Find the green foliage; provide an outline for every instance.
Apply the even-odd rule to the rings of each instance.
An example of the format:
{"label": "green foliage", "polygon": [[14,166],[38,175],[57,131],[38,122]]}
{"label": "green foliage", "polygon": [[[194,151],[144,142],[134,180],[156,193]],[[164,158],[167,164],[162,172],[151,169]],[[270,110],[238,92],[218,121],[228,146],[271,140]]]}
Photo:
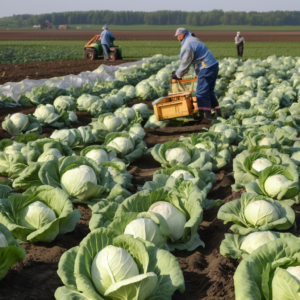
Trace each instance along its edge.
{"label": "green foliage", "polygon": [[14,238],[10,231],[5,225],[1,224],[0,225],[0,233],[2,234],[1,239],[0,256],[1,260],[0,269],[0,280],[6,275],[10,267],[12,267],[16,262],[21,261],[25,258],[26,254],[25,250],[21,248],[20,248],[18,240]]}
{"label": "green foliage", "polygon": [[274,228],[278,230],[285,230],[290,228],[295,223],[295,213],[290,206],[292,203],[281,203],[268,197],[251,193],[243,193],[241,198],[227,203],[220,208],[218,214],[218,218],[225,221],[224,223],[232,222],[236,223],[230,229],[234,232],[242,235],[246,235],[253,232],[270,230]]}
{"label": "green foliage", "polygon": [[[178,262],[176,258],[166,250],[158,249],[151,243],[136,239],[128,235],[123,235],[119,236],[112,230],[104,228],[99,228],[90,233],[77,247],[72,248],[63,254],[59,263],[58,274],[65,286],[57,289],[55,295],[56,300],[75,299],[81,300],[88,299],[115,299],[132,300],[130,299],[166,300],[170,299],[174,292],[178,290],[182,293],[185,289],[183,275]],[[127,274],[127,278],[123,278],[119,275],[129,271],[123,258],[123,255],[132,261],[131,266],[135,265],[137,269],[133,274]],[[109,253],[113,251],[118,259],[110,261],[107,254],[107,259],[98,260],[99,254],[104,252]],[[102,279],[95,275],[99,272],[107,279],[105,288],[99,286]],[[114,274],[115,270],[114,265],[120,274],[116,275],[113,282],[104,274]]]}
{"label": "green foliage", "polygon": [[300,299],[300,290],[298,281],[296,277],[287,272],[287,268],[298,266],[300,265],[300,259],[299,255],[300,247],[300,243],[298,239],[287,237],[289,238],[281,238],[270,242],[260,247],[245,258],[242,261],[238,267],[234,276],[235,294],[237,300],[259,300],[272,299],[276,300],[291,299]]}
{"label": "green foliage", "polygon": [[[72,202],[69,199],[69,195],[64,191],[58,188],[54,188],[50,186],[42,186],[38,187],[32,187],[22,194],[16,194],[11,196],[7,199],[0,200],[0,222],[7,226],[14,237],[24,241],[36,242],[40,241],[45,242],[52,242],[58,234],[63,234],[74,230],[77,222],[81,219],[81,215],[78,209],[73,210]],[[40,204],[44,209],[45,208],[52,213],[35,210],[38,208],[37,204]],[[49,217],[51,213],[53,216]]]}
{"label": "green foliage", "polygon": [[[4,56],[4,60],[0,54],[0,64],[42,61],[65,60],[83,59],[83,47],[87,41],[4,41],[0,41],[0,53]],[[178,55],[180,51],[180,43],[177,41],[118,41],[118,45],[122,47],[124,59],[141,59],[145,57],[150,57],[158,53],[169,56],[174,55]],[[271,55],[284,56],[298,56],[298,43],[294,42],[289,42],[289,48],[286,47],[287,44],[282,42],[258,42],[254,43],[250,43],[245,46],[244,59],[255,58],[264,59]],[[236,48],[233,42],[205,42],[206,45],[212,52],[217,59],[222,59],[226,57],[236,57]]]}

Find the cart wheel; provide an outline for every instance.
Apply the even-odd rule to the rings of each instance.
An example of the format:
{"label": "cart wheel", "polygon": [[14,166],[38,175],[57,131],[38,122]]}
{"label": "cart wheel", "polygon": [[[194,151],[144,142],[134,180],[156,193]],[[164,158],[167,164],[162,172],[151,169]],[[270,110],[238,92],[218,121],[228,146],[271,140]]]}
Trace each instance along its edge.
{"label": "cart wheel", "polygon": [[96,51],[93,49],[89,49],[87,50],[86,50],[84,54],[84,58],[88,60],[95,60],[97,58]]}
{"label": "cart wheel", "polygon": [[115,52],[111,52],[109,55],[109,59],[110,61],[114,61],[118,58],[117,57]]}
{"label": "cart wheel", "polygon": [[114,61],[118,59],[119,59],[118,53],[117,49],[114,49],[114,50],[110,52],[109,56],[109,60]]}

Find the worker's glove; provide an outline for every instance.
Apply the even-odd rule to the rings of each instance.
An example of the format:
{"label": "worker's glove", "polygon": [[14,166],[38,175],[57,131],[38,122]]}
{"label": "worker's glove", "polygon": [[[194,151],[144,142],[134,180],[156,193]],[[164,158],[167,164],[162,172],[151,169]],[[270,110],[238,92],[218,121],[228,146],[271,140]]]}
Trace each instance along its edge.
{"label": "worker's glove", "polygon": [[174,71],[174,75],[173,72],[171,78],[175,80],[180,80],[180,77],[179,79]]}

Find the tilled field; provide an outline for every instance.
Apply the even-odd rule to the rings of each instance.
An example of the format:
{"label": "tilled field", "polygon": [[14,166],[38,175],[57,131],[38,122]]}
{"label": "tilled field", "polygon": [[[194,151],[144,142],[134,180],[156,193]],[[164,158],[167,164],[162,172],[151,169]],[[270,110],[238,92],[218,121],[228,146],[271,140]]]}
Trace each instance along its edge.
{"label": "tilled field", "polygon": [[[230,232],[229,228],[231,224],[224,225],[217,217],[218,208],[214,208],[204,212],[204,219],[197,231],[205,244],[205,248],[200,247],[191,252],[183,251],[172,252],[178,259],[185,278],[186,290],[183,295],[176,292],[172,298],[178,300],[184,299],[197,300],[235,300],[233,276],[239,261],[223,257],[219,252],[220,243],[224,238],[225,233]],[[0,281],[1,299],[6,300],[53,300],[55,291],[58,287],[63,285],[57,274],[58,263],[62,254],[70,248],[78,245],[89,232],[88,224],[91,217],[91,210],[85,205],[76,205],[83,216],[73,232],[63,235],[59,235],[53,243],[21,244],[27,254],[23,262],[19,262],[10,270],[5,278]],[[217,181],[208,196],[209,199],[222,199],[224,203],[240,198],[241,194],[244,190],[233,192],[230,187],[235,181],[230,174],[232,170],[232,164],[216,173]],[[194,132],[200,131],[203,126],[200,125],[177,127],[154,130],[146,129],[147,134],[144,140],[149,148],[158,143],[163,143],[170,140],[178,140],[180,136],[186,136]],[[143,185],[146,181],[150,181],[154,172],[160,168],[160,164],[148,155],[130,165],[129,171],[133,176],[133,184]],[[16,107],[18,108],[0,111],[0,125],[8,113],[21,112],[29,114],[34,112],[35,108]],[[90,122],[91,116],[84,112],[77,112],[79,122],[74,127],[86,125]],[[296,212],[296,224],[300,227],[300,205],[292,206]],[[42,137],[48,137],[52,133],[53,128],[44,127]],[[10,136],[0,127],[0,139]],[[293,228],[288,231],[299,237],[300,231]],[[149,101],[147,106],[152,107]]]}
{"label": "tilled field", "polygon": [[79,73],[87,71],[92,71],[98,68],[101,64],[112,65],[117,65],[122,64],[125,62],[132,62],[129,60],[117,60],[112,62],[110,61],[105,62],[101,60],[90,61],[82,59],[83,60],[71,60],[59,61],[39,62],[23,63],[15,64],[0,64],[0,85],[1,85],[7,82],[19,82],[25,79],[34,79],[36,80],[41,79],[50,78],[72,74],[78,75]]}
{"label": "tilled field", "polygon": [[[99,31],[86,31],[66,30],[62,31],[52,30],[39,30],[35,31],[31,30],[0,30],[0,40],[67,40],[79,40],[88,41],[93,36],[100,33]],[[242,33],[245,38],[246,42],[300,42],[300,31],[246,31]],[[174,31],[111,31],[118,41],[143,41],[152,40],[173,41],[177,39],[174,36]],[[206,42],[233,42],[236,32],[234,31],[194,31],[195,35],[203,41]]]}

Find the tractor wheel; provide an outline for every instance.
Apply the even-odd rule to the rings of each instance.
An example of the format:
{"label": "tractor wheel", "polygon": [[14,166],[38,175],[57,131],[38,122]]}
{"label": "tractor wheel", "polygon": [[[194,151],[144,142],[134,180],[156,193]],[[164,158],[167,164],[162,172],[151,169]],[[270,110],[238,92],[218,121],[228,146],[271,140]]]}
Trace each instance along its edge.
{"label": "tractor wheel", "polygon": [[109,56],[109,60],[112,61],[116,61],[114,60],[118,59],[118,55],[117,50],[113,50],[115,51],[110,52]]}
{"label": "tractor wheel", "polygon": [[98,57],[97,56],[95,49],[89,49],[87,50],[86,50],[84,54],[84,58],[88,60],[94,60]]}

